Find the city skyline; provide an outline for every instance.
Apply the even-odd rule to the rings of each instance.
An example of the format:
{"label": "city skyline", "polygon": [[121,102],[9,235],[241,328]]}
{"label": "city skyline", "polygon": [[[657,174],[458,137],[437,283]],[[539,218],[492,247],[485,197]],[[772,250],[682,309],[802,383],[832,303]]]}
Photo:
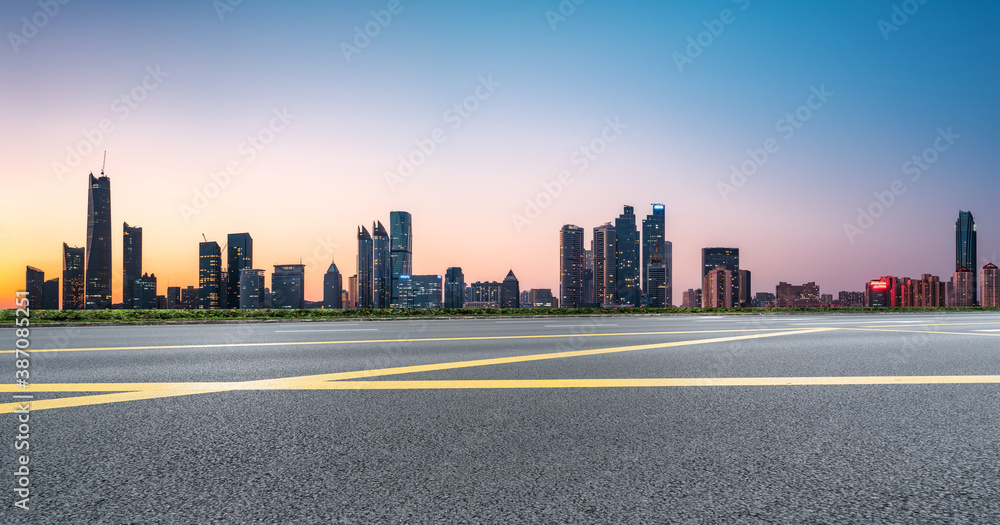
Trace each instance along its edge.
{"label": "city skyline", "polygon": [[[585,307],[585,288],[590,290],[595,301],[589,305],[622,306],[673,306],[669,291],[672,270],[669,264],[671,242],[665,237],[664,204],[655,203],[639,231],[633,206],[626,205],[616,221],[595,227],[591,250],[583,250],[584,228],[566,224],[559,231],[559,306]],[[320,302],[306,299],[305,264],[274,265],[271,290],[265,288],[265,270],[253,269],[253,240],[249,233],[229,234],[224,248],[204,235],[199,247],[198,308],[260,308],[274,297],[274,308],[305,308],[307,304],[331,305],[331,289],[340,300],[343,283],[333,261],[323,277],[323,297]],[[928,273],[919,280],[891,275],[868,281],[864,286],[865,303],[870,306],[944,306],[969,306],[980,306],[979,296],[994,294],[994,282],[980,290],[979,274],[985,275],[997,265],[987,262],[980,271],[970,267],[978,249],[978,227],[971,211],[960,210],[955,226],[956,273],[946,282]],[[390,212],[393,241],[379,220],[373,223],[374,238],[363,225],[358,227],[357,273],[351,277],[347,293],[351,308],[388,308],[391,296],[396,294],[390,263],[390,246],[405,254],[395,259],[400,268],[412,266],[412,214],[398,210]],[[701,250],[702,289],[698,289],[701,307],[712,308],[751,305],[751,298],[770,294],[751,290],[751,271],[739,267],[739,248],[706,247]],[[121,308],[153,308],[168,304],[181,288],[168,286],[164,294],[158,294],[156,275],[142,272],[142,228],[123,223],[123,284]],[[437,308],[454,302],[443,295],[455,278],[465,283],[461,268],[449,267],[443,282],[442,275],[399,275],[399,301],[390,303],[393,308]],[[88,245],[108,237],[94,224],[109,223],[112,206],[110,180],[104,174],[99,180],[91,174],[88,189]],[[829,306],[833,301],[833,294],[821,294],[815,281],[797,287],[783,281],[776,285],[777,306]],[[27,265],[25,288],[34,297],[43,297],[43,309],[55,309],[77,301],[70,296],[58,301],[60,278],[44,280],[44,270]],[[86,259],[86,251],[63,244],[63,282],[77,278],[80,263],[70,263],[69,250],[79,251],[79,259]],[[519,289],[512,267],[504,280],[501,304],[519,304],[520,293],[507,288],[510,280]],[[639,287],[640,264],[643,271],[656,269],[657,291],[648,293]],[[104,256],[91,270],[83,269],[87,274],[111,273],[111,265]],[[873,301],[867,297],[876,286],[886,298]],[[599,269],[597,275],[591,270],[589,283],[583,276],[583,267]],[[681,306],[689,307],[691,289],[685,292]],[[545,292],[551,297],[551,288],[530,288],[526,292]],[[856,290],[840,290],[840,303]],[[228,248],[228,267],[222,266],[222,252]],[[99,292],[108,289],[104,283],[96,283]],[[108,252],[107,242],[101,242],[100,251]],[[112,306],[87,305],[86,308],[108,308]],[[235,276],[235,290],[228,287]],[[250,300],[240,298],[248,290]]]}
{"label": "city skyline", "polygon": [[[333,258],[348,275],[356,255],[354,227],[396,209],[413,213],[414,274],[444,274],[448,267],[462,267],[467,282],[499,280],[513,267],[523,289],[558,289],[558,230],[564,223],[583,227],[587,247],[594,229],[633,205],[640,221],[649,202],[665,203],[666,238],[673,243],[674,303],[680,304],[680,291],[700,287],[699,250],[713,245],[740,248],[741,266],[753,270],[756,293],[780,282],[817,282],[825,291],[857,290],[876,275],[952,275],[955,210],[971,210],[979,227],[977,269],[998,259],[1000,236],[996,167],[1000,164],[1000,100],[1000,37],[992,30],[1000,5],[924,4],[893,31],[880,24],[894,15],[890,4],[775,6],[753,2],[679,3],[669,6],[582,4],[562,22],[545,15],[558,4],[438,7],[404,4],[380,34],[347,61],[342,50],[385,4],[266,6],[245,3],[220,15],[207,4],[189,1],[158,7],[97,2],[66,5],[27,42],[0,54],[1,115],[18,124],[0,132],[0,153],[11,167],[4,183],[15,198],[9,213],[32,221],[0,226],[0,307],[12,307],[14,291],[23,288],[25,265],[57,276],[64,260],[61,245],[86,246],[81,193],[108,155],[106,173],[112,181],[111,302],[122,302],[122,223],[143,227],[143,273],[156,274],[160,290],[198,284],[194,244],[242,231],[253,235],[255,268],[305,261],[306,300],[321,300],[323,275]],[[18,33],[39,6],[25,2],[1,7],[4,32]],[[689,44],[720,23],[725,30],[699,51]],[[407,174],[399,159],[421,158],[421,145],[431,153]],[[441,36],[438,44],[419,38],[430,28]],[[730,9],[734,22],[719,23],[721,9]],[[184,42],[176,41],[176,26],[188,28]]]}

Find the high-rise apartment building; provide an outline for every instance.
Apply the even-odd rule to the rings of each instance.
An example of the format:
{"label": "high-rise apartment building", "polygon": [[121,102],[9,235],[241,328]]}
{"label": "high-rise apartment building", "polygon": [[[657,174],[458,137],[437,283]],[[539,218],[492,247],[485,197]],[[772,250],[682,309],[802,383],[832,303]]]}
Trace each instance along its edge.
{"label": "high-rise apartment building", "polygon": [[501,304],[501,297],[502,283],[496,281],[482,282],[477,281],[468,286],[466,300],[466,307],[471,308],[499,308]]}
{"label": "high-rise apartment building", "polygon": [[733,295],[732,290],[733,284],[732,271],[723,266],[718,266],[707,273],[703,279],[702,308],[729,308],[733,307]]}
{"label": "high-rise apartment building", "polygon": [[980,302],[981,306],[986,307],[996,307],[1000,306],[1000,274],[998,274],[998,266],[992,263],[989,263],[982,268],[980,275],[980,283],[981,287]]}
{"label": "high-rise apartment building", "polygon": [[112,250],[111,203],[110,180],[102,171],[101,177],[94,177],[92,172],[89,176],[87,235],[85,274],[85,308],[90,309],[109,309],[112,305]]}
{"label": "high-rise apartment building", "polygon": [[218,309],[220,305],[220,296],[222,292],[221,249],[216,241],[200,242],[199,247],[199,268],[198,309]]}
{"label": "high-rise apartment building", "polygon": [[122,306],[127,309],[131,308],[135,308],[134,291],[134,283],[142,274],[142,228],[129,226],[126,221],[123,225],[123,295]]}
{"label": "high-rise apartment building", "polygon": [[961,267],[953,274],[952,281],[954,288],[954,304],[950,306],[963,307],[975,306],[976,293],[975,292],[976,281],[975,272],[968,268]]}
{"label": "high-rise apartment building", "polygon": [[583,299],[583,244],[584,230],[578,226],[566,224],[560,229],[560,304],[565,308],[575,308],[580,306]]}
{"label": "high-rise apartment building", "polygon": [[733,295],[729,302],[733,304],[738,304],[740,299],[739,276],[739,248],[730,248],[713,247],[702,249],[702,267],[703,277],[716,268],[721,266],[730,271],[732,282],[729,287],[732,291]]}
{"label": "high-rise apartment building", "polygon": [[390,305],[398,304],[398,293],[397,288],[399,277],[403,275],[412,275],[413,271],[412,258],[412,218],[410,212],[400,211],[390,211],[390,284],[391,292]]}
{"label": "high-rise apartment building", "polygon": [[617,255],[615,226],[610,223],[605,224],[594,228],[593,250],[594,254],[594,302],[603,305],[612,305],[617,304]]}
{"label": "high-rise apartment building", "polygon": [[227,278],[225,282],[226,290],[226,306],[231,309],[243,308],[241,299],[242,287],[242,269],[253,269],[253,240],[249,233],[227,234]]}

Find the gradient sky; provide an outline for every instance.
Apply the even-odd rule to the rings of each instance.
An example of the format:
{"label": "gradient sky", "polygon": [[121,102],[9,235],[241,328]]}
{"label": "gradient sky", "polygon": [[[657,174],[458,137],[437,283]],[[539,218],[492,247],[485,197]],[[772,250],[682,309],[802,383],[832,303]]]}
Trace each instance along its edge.
{"label": "gradient sky", "polygon": [[[949,277],[954,270],[954,223],[960,210],[972,210],[978,224],[980,259],[997,262],[1000,251],[1000,31],[1000,4],[993,2],[898,1],[766,2],[757,0],[584,2],[558,21],[559,1],[398,2],[401,8],[349,62],[342,48],[390,1],[282,2],[245,1],[220,17],[212,0],[163,2],[70,2],[49,18],[33,0],[0,2],[0,121],[6,220],[0,223],[0,307],[10,307],[29,264],[61,278],[61,243],[85,246],[87,173],[99,173],[104,150],[112,186],[114,301],[121,301],[122,221],[144,228],[144,270],[157,275],[159,287],[197,285],[197,252],[202,233],[224,245],[227,233],[248,232],[254,237],[255,268],[306,261],[306,299],[322,299],[322,275],[333,256],[345,277],[355,273],[356,227],[380,219],[387,227],[390,209],[413,213],[415,274],[443,274],[448,266],[462,266],[467,281],[501,280],[512,267],[524,288],[558,288],[558,231],[567,222],[591,230],[633,205],[640,220],[656,201],[666,203],[668,237],[674,244],[674,299],[700,284],[700,249],[707,246],[739,247],[742,267],[753,271],[754,291],[773,291],[778,281],[819,283],[823,293],[862,289],[864,281],[883,275]],[[843,229],[898,179],[906,190],[852,243]],[[385,177],[438,127],[446,138],[413,174],[391,188]],[[738,190],[723,197],[717,185],[770,138],[778,148]],[[574,181],[521,229],[512,220],[565,169]],[[600,136],[610,118],[627,127],[584,171],[572,160],[575,151]],[[813,87],[832,93],[788,139],[777,122],[809,101]],[[905,165],[949,129],[958,136],[915,181]],[[231,162],[240,171],[194,216],[180,212]],[[252,160],[246,153],[246,140],[266,128],[277,110],[295,116]],[[454,130],[447,111],[475,93],[482,77],[499,84]],[[675,58],[709,27],[724,30],[680,71]],[[67,157],[104,118],[114,126],[71,167]],[[135,90],[146,98],[124,113],[121,96]],[[23,18],[46,21],[34,35]],[[147,77],[148,68],[166,73],[159,81]],[[896,27],[885,39],[879,20]]]}

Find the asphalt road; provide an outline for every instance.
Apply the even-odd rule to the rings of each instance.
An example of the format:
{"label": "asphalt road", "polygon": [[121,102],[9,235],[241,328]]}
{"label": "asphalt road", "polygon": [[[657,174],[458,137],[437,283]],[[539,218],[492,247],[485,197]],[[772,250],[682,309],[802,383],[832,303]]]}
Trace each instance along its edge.
{"label": "asphalt road", "polygon": [[[30,388],[15,387],[14,330],[0,329],[0,378],[0,435],[6,444],[0,456],[4,477],[1,523],[1000,523],[1000,314],[928,314],[359,321],[122,327],[34,328],[30,337]],[[14,395],[30,395],[30,450],[15,450],[19,432]],[[21,477],[29,479],[28,511],[13,506]],[[30,475],[16,476],[19,455],[29,454]]]}

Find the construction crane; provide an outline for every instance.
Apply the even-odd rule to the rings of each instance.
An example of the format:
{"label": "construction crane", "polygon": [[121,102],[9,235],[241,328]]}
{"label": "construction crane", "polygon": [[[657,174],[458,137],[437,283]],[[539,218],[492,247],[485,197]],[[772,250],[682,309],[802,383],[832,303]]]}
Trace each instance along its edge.
{"label": "construction crane", "polygon": [[105,175],[106,159],[106,151],[105,149],[104,155],[104,159],[102,165],[101,175],[103,176]]}
{"label": "construction crane", "polygon": [[206,236],[203,232],[202,234],[205,243],[209,242],[208,241]]}

